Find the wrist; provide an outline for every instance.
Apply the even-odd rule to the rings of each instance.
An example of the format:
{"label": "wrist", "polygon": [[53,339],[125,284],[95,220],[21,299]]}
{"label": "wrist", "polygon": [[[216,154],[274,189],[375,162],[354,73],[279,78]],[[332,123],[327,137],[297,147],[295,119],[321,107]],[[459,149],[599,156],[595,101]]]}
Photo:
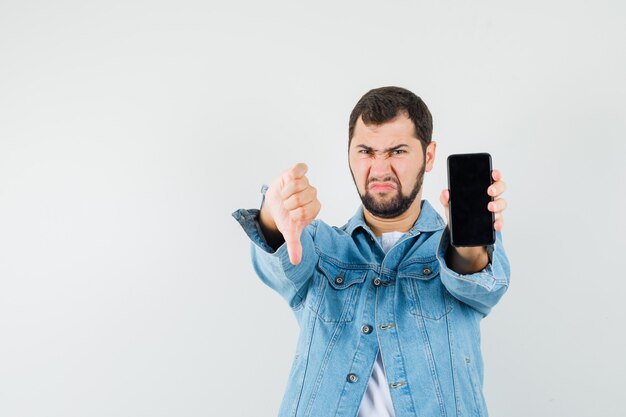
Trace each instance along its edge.
{"label": "wrist", "polygon": [[470,274],[482,271],[489,263],[489,255],[485,246],[479,247],[460,247],[458,248],[450,245],[446,257],[446,261],[451,269],[460,274]]}
{"label": "wrist", "polygon": [[284,242],[282,234],[277,227],[276,224],[271,215],[263,205],[259,213],[257,220],[259,224],[261,230],[268,244],[275,250],[279,248]]}
{"label": "wrist", "polygon": [[268,212],[264,204],[259,211],[258,220],[262,230],[266,233],[278,232],[276,225],[272,217]]}

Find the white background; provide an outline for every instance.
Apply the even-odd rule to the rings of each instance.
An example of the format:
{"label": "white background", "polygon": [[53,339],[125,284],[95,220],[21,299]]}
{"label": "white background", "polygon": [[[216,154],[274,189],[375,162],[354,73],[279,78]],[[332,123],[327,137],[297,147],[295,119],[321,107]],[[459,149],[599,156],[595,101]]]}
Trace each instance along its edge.
{"label": "white background", "polygon": [[445,159],[449,153],[488,151],[507,182],[504,241],[513,268],[510,290],[482,324],[486,398],[492,416],[624,416],[625,358],[624,194],[626,33],[623,1],[318,2],[102,1],[0,1],[0,416],[271,416],[277,413],[294,353],[298,327],[286,303],[256,278],[249,262],[249,241],[229,213],[240,207],[259,207],[261,185],[298,161],[306,162],[323,206],[320,218],[341,226],[360,204],[347,167],[347,122],[352,107],[367,90],[391,84],[408,88],[424,99],[434,116],[434,139],[439,142],[436,167],[425,179],[425,195],[441,213],[438,194],[446,186]]}

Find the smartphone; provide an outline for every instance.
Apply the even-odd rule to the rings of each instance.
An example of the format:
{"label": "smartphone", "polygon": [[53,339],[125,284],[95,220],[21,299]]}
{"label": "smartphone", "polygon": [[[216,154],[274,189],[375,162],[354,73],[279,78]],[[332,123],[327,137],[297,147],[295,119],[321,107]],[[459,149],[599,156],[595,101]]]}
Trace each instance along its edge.
{"label": "smartphone", "polygon": [[447,159],[448,177],[448,186],[450,194],[449,206],[450,212],[450,224],[451,244],[456,247],[481,246],[495,244],[494,213],[488,210],[488,203],[494,199],[487,193],[488,188],[492,183],[492,163],[490,154],[486,153],[451,154]]}

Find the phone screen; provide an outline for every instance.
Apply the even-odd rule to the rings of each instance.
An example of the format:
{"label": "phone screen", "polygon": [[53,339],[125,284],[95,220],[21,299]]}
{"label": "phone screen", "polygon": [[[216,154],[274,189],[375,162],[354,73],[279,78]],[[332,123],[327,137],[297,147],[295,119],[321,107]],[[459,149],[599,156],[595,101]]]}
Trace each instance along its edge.
{"label": "phone screen", "polygon": [[488,209],[488,204],[493,198],[486,193],[488,188],[492,182],[491,173],[491,156],[487,153],[475,153],[471,154],[457,154],[448,156],[448,187],[450,191],[450,229],[452,245],[459,247],[466,246],[483,246],[493,244],[495,240],[495,232],[493,228],[494,216]]}

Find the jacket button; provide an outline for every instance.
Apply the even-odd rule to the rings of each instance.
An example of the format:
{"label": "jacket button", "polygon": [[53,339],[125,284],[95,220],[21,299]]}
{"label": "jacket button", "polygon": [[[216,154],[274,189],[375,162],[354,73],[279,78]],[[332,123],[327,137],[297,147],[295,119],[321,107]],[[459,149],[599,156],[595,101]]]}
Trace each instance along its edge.
{"label": "jacket button", "polygon": [[358,380],[358,376],[356,374],[352,373],[351,373],[347,375],[347,381],[353,383],[357,382]]}
{"label": "jacket button", "polygon": [[363,325],[361,329],[362,333],[366,334],[370,334],[372,331],[372,326],[365,324],[367,325]]}
{"label": "jacket button", "polygon": [[339,276],[334,279],[336,280],[334,280],[337,285],[342,285],[344,282],[344,278],[341,276]]}
{"label": "jacket button", "polygon": [[382,282],[380,279],[381,278],[375,278],[373,281],[373,285],[376,287],[380,286]]}
{"label": "jacket button", "polygon": [[423,274],[425,275],[429,275],[433,272],[432,271],[429,267],[424,267],[423,270]]}

